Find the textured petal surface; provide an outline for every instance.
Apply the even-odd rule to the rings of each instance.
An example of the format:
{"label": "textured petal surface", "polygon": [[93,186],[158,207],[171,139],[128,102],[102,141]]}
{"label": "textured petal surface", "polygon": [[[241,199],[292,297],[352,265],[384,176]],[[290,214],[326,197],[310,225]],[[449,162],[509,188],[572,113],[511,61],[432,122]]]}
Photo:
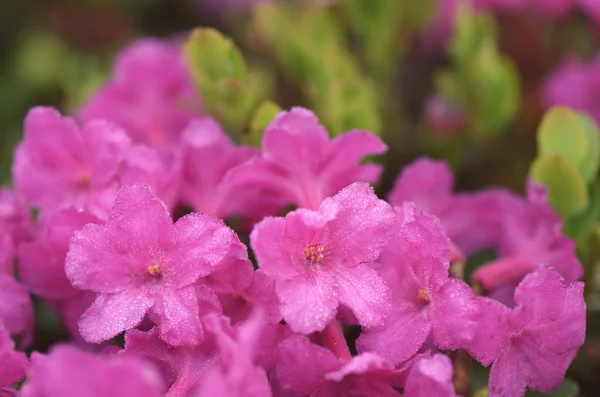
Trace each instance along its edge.
{"label": "textured petal surface", "polygon": [[157,301],[151,312],[153,318],[158,325],[159,333],[160,337],[168,343],[175,346],[182,345],[196,345],[202,341],[203,336],[198,309],[198,303],[194,286],[190,286],[173,291],[165,292]]}
{"label": "textured petal surface", "polygon": [[404,397],[457,397],[452,381],[453,373],[453,369],[451,361],[449,357],[441,354],[436,354],[429,358],[423,358],[414,364],[406,381],[404,388]]}
{"label": "textured petal surface", "polygon": [[82,316],[79,322],[79,329],[82,336],[87,342],[94,343],[100,343],[113,337],[126,330],[131,329],[140,324],[145,315],[154,303],[154,299],[143,294],[133,288],[129,288],[115,294],[102,294],[97,297],[95,301],[85,312]]}
{"label": "textured petal surface", "polygon": [[277,293],[281,303],[281,310],[283,317],[293,331],[300,333],[305,334],[323,330],[328,323],[334,318],[338,304],[338,296],[335,288],[336,282],[332,274],[325,273],[311,278],[307,278],[299,276],[288,280],[284,280],[277,284]]}
{"label": "textured petal surface", "polygon": [[423,345],[430,333],[431,329],[431,323],[425,311],[393,311],[387,318],[384,325],[380,327],[365,330],[357,340],[357,348],[360,353],[370,351],[390,360],[397,364],[402,362],[408,359],[416,353]]}
{"label": "textured petal surface", "polygon": [[0,371],[0,387],[9,386],[16,382],[22,380],[25,376],[29,363],[25,354],[14,350],[14,344],[6,330],[0,325],[0,362],[2,362],[2,371]]}

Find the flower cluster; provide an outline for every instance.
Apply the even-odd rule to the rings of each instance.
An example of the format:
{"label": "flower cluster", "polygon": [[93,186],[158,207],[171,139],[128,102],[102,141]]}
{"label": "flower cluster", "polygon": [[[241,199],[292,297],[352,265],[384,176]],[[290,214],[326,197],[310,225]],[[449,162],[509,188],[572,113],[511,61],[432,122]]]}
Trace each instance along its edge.
{"label": "flower cluster", "polygon": [[[44,106],[31,109],[25,120],[23,138],[16,149],[12,171],[15,189],[0,189],[0,394],[30,397],[62,395],[127,396],[363,396],[454,397],[453,371],[458,362],[446,353],[463,349],[484,366],[491,366],[489,385],[491,397],[522,397],[527,387],[546,392],[558,387],[585,336],[585,310],[581,265],[576,258],[574,243],[561,234],[561,220],[548,205],[544,188],[529,181],[526,199],[500,188],[473,193],[453,193],[453,176],[447,164],[422,157],[402,170],[387,201],[380,199],[369,184],[378,182],[381,166],[363,160],[387,151],[382,140],[365,131],[350,131],[332,139],[313,112],[299,107],[279,113],[265,130],[260,148],[237,146],[213,119],[200,114],[176,43],[145,40],[130,47],[119,57],[113,78],[72,119]],[[33,339],[33,310],[30,293],[54,311],[71,335],[71,343],[52,346],[48,352],[24,354]],[[484,248],[496,249],[498,258],[478,268],[467,281],[461,272],[465,257]]]}

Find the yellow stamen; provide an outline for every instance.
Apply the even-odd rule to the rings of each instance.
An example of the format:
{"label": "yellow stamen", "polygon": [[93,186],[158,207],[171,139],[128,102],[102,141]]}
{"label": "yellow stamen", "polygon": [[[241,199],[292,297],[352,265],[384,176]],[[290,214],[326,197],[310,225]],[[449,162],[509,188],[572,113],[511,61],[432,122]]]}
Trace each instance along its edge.
{"label": "yellow stamen", "polygon": [[154,264],[147,267],[148,274],[149,273],[153,276],[157,276],[161,275],[163,270],[162,270],[161,266],[157,264]]}

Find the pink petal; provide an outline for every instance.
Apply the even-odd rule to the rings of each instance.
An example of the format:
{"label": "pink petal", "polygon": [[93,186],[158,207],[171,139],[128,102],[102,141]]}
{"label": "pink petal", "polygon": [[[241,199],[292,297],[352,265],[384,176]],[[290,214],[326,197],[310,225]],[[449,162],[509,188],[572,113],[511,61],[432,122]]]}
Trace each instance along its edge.
{"label": "pink petal", "polygon": [[327,273],[323,273],[311,278],[300,276],[290,279],[284,280],[277,284],[277,293],[281,303],[281,311],[285,320],[292,330],[299,333],[306,334],[323,330],[325,327],[335,316],[338,305],[338,299],[335,287],[336,282],[332,275]]}
{"label": "pink petal", "polygon": [[382,324],[384,319],[391,309],[391,294],[388,286],[379,274],[371,268],[365,265],[360,265],[355,267],[339,269],[336,273],[336,278],[338,282],[339,300],[350,308],[356,316],[362,326],[371,327],[377,326]]}
{"label": "pink petal", "polygon": [[310,343],[307,337],[299,336],[291,336],[280,344],[278,350],[278,358],[276,364],[276,371],[279,382],[283,388],[294,393],[294,395],[308,395],[315,392],[325,381],[326,374],[332,372],[341,368],[341,364],[330,351],[324,348]]}
{"label": "pink petal", "polygon": [[141,293],[136,288],[129,288],[114,294],[102,294],[98,296],[93,304],[84,313],[79,322],[79,327],[81,335],[87,342],[94,343],[100,343],[113,337],[126,330],[131,329],[140,324],[145,315],[154,303],[154,299]]}
{"label": "pink petal", "polygon": [[421,210],[427,211],[435,214],[444,202],[449,201],[454,183],[452,171],[445,162],[422,157],[405,167],[396,180],[394,187],[388,198],[392,205],[399,206],[405,201],[414,201]]}
{"label": "pink petal", "polygon": [[441,354],[437,354],[429,358],[423,358],[414,365],[411,370],[404,387],[404,397],[457,397],[452,381],[453,373],[453,366],[448,356]]}
{"label": "pink petal", "polygon": [[239,240],[236,234],[219,219],[210,215],[194,213],[182,217],[174,224],[174,235],[176,247],[165,269],[165,275],[169,275],[179,287],[188,285],[196,281],[199,277],[208,275],[225,259],[229,249],[230,255],[235,255],[238,259],[243,260],[247,258],[246,248]]}
{"label": "pink petal", "polygon": [[29,366],[29,362],[26,355],[22,352],[16,351],[14,349],[14,343],[5,329],[0,324],[0,362],[2,362],[2,371],[0,371],[0,387],[9,386],[23,379]]}
{"label": "pink petal", "polygon": [[319,211],[323,211],[334,202],[339,209],[335,218],[328,225],[328,229],[336,233],[330,233],[328,246],[338,251],[338,255],[350,266],[363,262],[370,263],[378,258],[382,249],[387,243],[391,236],[395,219],[392,207],[382,200],[378,199],[373,190],[368,184],[356,182],[343,189],[333,197],[325,199],[321,205]]}
{"label": "pink petal", "polygon": [[432,297],[432,307],[430,316],[432,323],[432,338],[438,347],[444,350],[456,350],[460,348],[465,348],[474,339],[481,317],[481,309],[475,295],[470,286],[460,280],[453,279],[449,279],[447,283],[438,291]]}
{"label": "pink petal", "polygon": [[524,396],[526,387],[526,376],[520,363],[520,356],[509,350],[499,356],[492,367],[490,372],[489,385],[490,392],[489,397],[520,397]]}
{"label": "pink petal", "polygon": [[413,310],[405,312],[397,311],[391,313],[386,319],[386,323],[382,326],[375,328],[365,330],[360,336],[357,341],[357,348],[359,352],[371,351],[397,364],[408,359],[416,353],[423,345],[430,333],[431,329],[431,323],[425,311],[418,311]]}
{"label": "pink petal", "polygon": [[198,303],[194,286],[190,286],[176,290],[165,292],[157,300],[151,312],[152,317],[158,325],[159,334],[161,338],[173,346],[186,345],[194,346],[200,343],[203,339],[203,331],[200,324],[200,320],[198,310]]}

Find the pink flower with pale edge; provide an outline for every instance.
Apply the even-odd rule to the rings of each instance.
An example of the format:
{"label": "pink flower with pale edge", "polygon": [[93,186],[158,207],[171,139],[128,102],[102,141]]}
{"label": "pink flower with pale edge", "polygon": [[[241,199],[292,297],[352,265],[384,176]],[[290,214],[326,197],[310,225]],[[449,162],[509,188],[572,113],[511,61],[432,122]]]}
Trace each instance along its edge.
{"label": "pink flower with pale edge", "polygon": [[583,297],[583,283],[578,282],[567,285],[558,273],[550,267],[541,267],[524,278],[515,291],[516,308],[510,309],[493,300],[482,298],[482,309],[477,336],[468,348],[469,352],[485,366],[492,364],[489,381],[490,397],[523,397],[527,386],[547,394],[560,385],[568,368],[585,339],[586,315],[585,303]]}
{"label": "pink flower with pale edge", "polygon": [[28,378],[22,389],[22,397],[68,396],[127,397],[135,396],[159,397],[164,395],[164,385],[158,372],[151,364],[136,357],[104,356],[99,357],[79,350],[74,347],[66,345],[60,345],[52,348],[48,356],[34,352],[31,357],[31,367],[28,373]]}
{"label": "pink flower with pale edge", "polygon": [[22,344],[26,346],[31,342],[33,334],[33,307],[27,289],[10,275],[4,274],[0,274],[0,327],[3,327],[10,335],[23,335]]}
{"label": "pink flower with pale edge", "polygon": [[439,349],[450,350],[466,347],[474,336],[478,325],[477,320],[480,313],[479,305],[473,292],[467,284],[459,280],[450,278],[448,273],[450,259],[449,242],[442,229],[438,219],[428,214],[418,211],[413,203],[407,202],[401,207],[396,207],[396,228],[389,243],[382,251],[377,268],[388,283],[392,291],[392,310],[381,326],[366,328],[357,341],[358,352],[372,351],[396,363],[404,362],[420,350],[429,337]]}
{"label": "pink flower with pale edge", "polygon": [[174,41],[165,41],[157,39],[141,39],[131,44],[120,53],[115,63],[112,78],[90,100],[78,113],[78,119],[85,121],[100,119],[110,120],[124,128],[134,141],[148,144],[152,146],[165,146],[178,141],[180,133],[192,118],[201,112],[199,102],[185,64],[181,43]]}
{"label": "pink flower with pale edge", "polygon": [[448,356],[441,354],[436,354],[431,357],[423,357],[412,366],[405,382],[403,397],[458,397],[455,391],[453,383],[453,368],[451,360]]}
{"label": "pink flower with pale edge", "polygon": [[229,184],[222,181],[229,170],[258,155],[258,150],[254,148],[234,145],[230,138],[225,134],[217,122],[211,118],[206,117],[192,120],[183,132],[181,142],[184,159],[183,178],[181,190],[182,200],[196,211],[213,215],[222,218],[235,214],[243,214],[251,209],[245,207],[245,203],[248,197],[248,192],[233,189]]}
{"label": "pink flower with pale edge", "polygon": [[18,191],[29,205],[39,208],[44,213],[72,205],[88,211],[101,218],[107,215],[119,187],[117,176],[131,141],[125,132],[115,125],[105,121],[93,121],[80,128],[73,119],[62,116],[53,108],[36,107],[30,110],[25,120],[24,138],[16,148],[12,170],[13,178]]}
{"label": "pink flower with pale edge", "polygon": [[29,363],[29,362],[25,354],[14,349],[14,344],[8,332],[0,325],[0,361],[2,368],[0,371],[0,397],[1,395],[1,387],[9,386],[16,382],[21,381],[25,376]]}
{"label": "pink flower with pale edge", "polygon": [[340,303],[350,308],[363,326],[375,326],[381,324],[390,307],[390,291],[382,277],[368,265],[378,258],[381,250],[389,240],[394,225],[394,213],[389,205],[376,197],[372,188],[365,183],[354,183],[333,196],[324,200],[317,211],[301,209],[288,213],[285,218],[266,218],[255,227],[250,236],[251,245],[255,253],[260,267],[264,273],[275,281],[277,295],[281,303],[280,307],[283,317],[293,331],[306,334],[322,330],[335,316]]}
{"label": "pink flower with pale edge", "polygon": [[213,334],[216,339],[221,356],[220,365],[212,369],[201,384],[195,397],[210,397],[214,396],[233,397],[268,397],[272,395],[266,372],[259,364],[259,358],[262,348],[266,347],[261,341],[264,329],[271,326],[263,321],[263,315],[258,312],[242,324],[233,327],[229,324],[229,320],[224,317],[213,314],[206,316],[204,320],[208,331]]}
{"label": "pink flower with pale edge", "polygon": [[80,321],[80,332],[86,341],[96,343],[109,339],[123,331],[136,327],[147,313],[157,325],[161,338],[173,345],[196,345],[203,336],[199,315],[198,301],[194,285],[200,278],[212,273],[229,252],[234,252],[241,260],[247,257],[246,249],[232,230],[225,226],[221,220],[205,214],[190,214],[173,223],[163,202],[155,196],[147,185],[135,185],[120,189],[113,208],[105,225],[88,224],[74,235],[66,259],[65,270],[68,278],[76,288],[93,291],[99,294],[93,305],[85,312]]}
{"label": "pink flower with pale edge", "polygon": [[[381,140],[368,132],[353,130],[330,140],[327,132],[313,113],[306,109],[296,107],[288,111],[279,113],[264,132],[261,148],[261,156],[246,163],[230,172],[225,180],[227,184],[244,189],[260,189],[282,199],[281,206],[294,204],[300,207],[316,210],[323,199],[333,195],[346,186],[356,181],[376,182],[381,172],[381,166],[373,164],[362,165],[361,162],[366,156],[382,154],[388,149]],[[272,209],[276,211],[282,207]]]}
{"label": "pink flower with pale edge", "polygon": [[196,346],[184,346],[174,347],[169,345],[160,338],[156,328],[148,332],[134,330],[128,331],[125,335],[125,350],[120,353],[121,355],[142,357],[156,364],[159,369],[164,381],[169,387],[166,397],[174,397],[193,396],[208,372],[214,367],[218,365],[221,359],[214,337],[208,333],[203,342]]}

